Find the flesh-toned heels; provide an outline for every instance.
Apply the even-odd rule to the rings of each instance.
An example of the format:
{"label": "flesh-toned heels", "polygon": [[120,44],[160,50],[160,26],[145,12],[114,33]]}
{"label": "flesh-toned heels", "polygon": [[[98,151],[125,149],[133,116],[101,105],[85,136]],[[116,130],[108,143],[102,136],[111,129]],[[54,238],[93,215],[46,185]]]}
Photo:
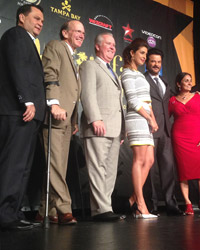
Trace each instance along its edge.
{"label": "flesh-toned heels", "polygon": [[[138,208],[137,204],[135,202],[133,206],[132,205],[133,209],[133,214],[134,218],[139,219],[155,219],[159,217],[157,215],[149,214],[151,213],[147,214],[142,214],[142,213]],[[137,211],[138,213],[138,214],[136,213]]]}

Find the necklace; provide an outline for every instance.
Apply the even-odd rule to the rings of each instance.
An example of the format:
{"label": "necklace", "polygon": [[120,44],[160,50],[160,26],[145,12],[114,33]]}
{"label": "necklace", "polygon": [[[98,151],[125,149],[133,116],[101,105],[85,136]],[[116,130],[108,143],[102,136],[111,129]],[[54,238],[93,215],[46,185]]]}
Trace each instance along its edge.
{"label": "necklace", "polygon": [[187,94],[182,96],[179,94],[179,97],[183,100],[187,99],[188,96],[190,96],[190,93]]}

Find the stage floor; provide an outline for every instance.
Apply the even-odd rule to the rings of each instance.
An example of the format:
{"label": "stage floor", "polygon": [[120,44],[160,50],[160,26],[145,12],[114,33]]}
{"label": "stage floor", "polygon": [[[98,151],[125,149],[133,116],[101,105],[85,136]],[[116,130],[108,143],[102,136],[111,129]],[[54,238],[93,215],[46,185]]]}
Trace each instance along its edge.
{"label": "stage floor", "polygon": [[79,221],[77,225],[73,226],[65,226],[51,225],[48,230],[41,228],[36,228],[30,231],[22,232],[1,232],[1,241],[0,250],[195,250],[200,249],[200,210],[196,209],[194,216],[168,217],[165,213],[161,213],[161,218],[150,220],[135,219],[130,215],[123,221],[109,223],[86,221]]}

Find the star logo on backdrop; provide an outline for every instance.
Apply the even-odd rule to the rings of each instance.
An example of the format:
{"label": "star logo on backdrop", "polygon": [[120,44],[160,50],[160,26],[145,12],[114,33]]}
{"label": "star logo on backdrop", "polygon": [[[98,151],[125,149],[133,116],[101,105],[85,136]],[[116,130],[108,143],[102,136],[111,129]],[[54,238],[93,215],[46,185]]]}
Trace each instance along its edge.
{"label": "star logo on backdrop", "polygon": [[122,28],[123,28],[125,32],[124,36],[130,36],[128,37],[132,38],[132,34],[134,31],[135,30],[131,29],[129,24],[128,23],[126,28],[126,26],[122,26]]}

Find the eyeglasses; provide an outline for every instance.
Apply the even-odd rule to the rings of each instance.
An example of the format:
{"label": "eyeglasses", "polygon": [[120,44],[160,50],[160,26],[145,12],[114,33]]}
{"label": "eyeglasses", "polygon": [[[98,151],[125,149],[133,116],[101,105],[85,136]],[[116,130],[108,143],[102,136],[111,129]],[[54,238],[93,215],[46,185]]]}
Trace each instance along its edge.
{"label": "eyeglasses", "polygon": [[73,32],[84,35],[85,37],[85,32],[83,32],[80,30],[70,30]]}

